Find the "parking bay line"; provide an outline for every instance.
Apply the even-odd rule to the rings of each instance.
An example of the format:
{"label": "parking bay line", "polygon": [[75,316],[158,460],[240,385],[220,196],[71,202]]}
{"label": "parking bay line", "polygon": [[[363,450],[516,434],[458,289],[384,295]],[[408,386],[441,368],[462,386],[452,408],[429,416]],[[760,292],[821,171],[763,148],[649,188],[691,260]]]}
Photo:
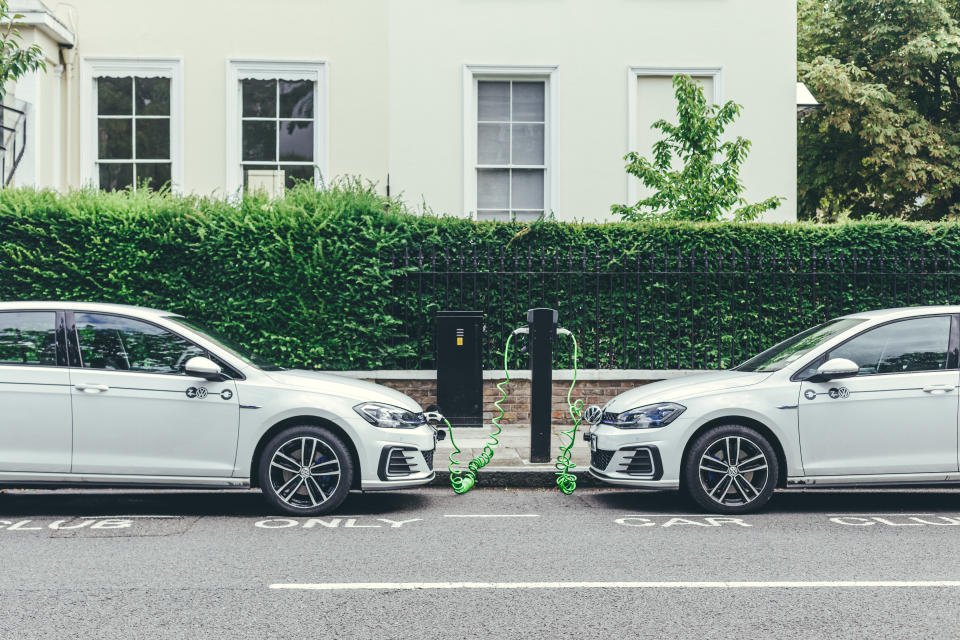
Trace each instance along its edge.
{"label": "parking bay line", "polygon": [[443,517],[448,518],[531,518],[540,517],[540,514],[444,514]]}
{"label": "parking bay line", "polygon": [[677,581],[619,582],[420,582],[362,583],[270,584],[269,588],[275,590],[307,590],[330,591],[369,590],[440,590],[463,589],[481,590],[538,589],[845,589],[868,588],[960,588],[960,580],[947,581],[761,581],[751,582],[717,581],[681,582]]}

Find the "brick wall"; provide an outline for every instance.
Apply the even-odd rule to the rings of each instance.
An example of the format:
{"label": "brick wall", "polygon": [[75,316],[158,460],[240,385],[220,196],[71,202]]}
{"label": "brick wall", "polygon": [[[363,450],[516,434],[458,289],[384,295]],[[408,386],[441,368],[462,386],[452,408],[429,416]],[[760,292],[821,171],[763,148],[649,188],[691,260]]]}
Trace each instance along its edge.
{"label": "brick wall", "polygon": [[[571,397],[575,401],[582,398],[585,407],[594,404],[602,406],[609,400],[627,390],[652,382],[652,380],[602,380],[578,382]],[[501,425],[529,426],[530,412],[530,380],[512,380],[505,387],[507,398],[502,404],[505,413]],[[424,407],[436,403],[437,387],[435,380],[404,380],[379,379],[375,382],[395,389],[410,396]],[[568,414],[566,395],[569,388],[569,381],[554,381],[552,395],[553,419],[564,420]],[[483,392],[484,421],[489,422],[496,414],[493,404],[499,397],[497,386],[498,380],[485,380]]]}

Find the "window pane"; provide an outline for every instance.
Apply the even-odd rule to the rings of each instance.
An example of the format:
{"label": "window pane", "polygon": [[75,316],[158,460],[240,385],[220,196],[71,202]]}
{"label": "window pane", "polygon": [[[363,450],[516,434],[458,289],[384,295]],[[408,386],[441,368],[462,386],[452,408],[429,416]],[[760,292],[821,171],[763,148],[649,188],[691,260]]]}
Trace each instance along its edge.
{"label": "window pane", "polygon": [[242,124],[243,151],[242,156],[243,160],[261,161],[266,160],[276,160],[276,121],[247,121]]}
{"label": "window pane", "polygon": [[98,159],[132,159],[133,152],[132,143],[132,119],[98,119]]}
{"label": "window pane", "polygon": [[313,81],[279,81],[279,87],[280,97],[279,114],[281,118],[314,118],[314,113],[313,105],[314,85]]}
{"label": "window pane", "polygon": [[167,78],[135,78],[136,110],[137,115],[170,115],[170,88],[171,80]]}
{"label": "window pane", "polygon": [[510,111],[509,99],[510,95],[510,82],[499,82],[479,81],[478,86],[478,121],[509,121]]}
{"label": "window pane", "polygon": [[946,368],[950,328],[950,317],[921,318],[892,323],[867,332],[832,351],[828,358],[848,358],[860,367],[859,375],[942,370]]}
{"label": "window pane", "polygon": [[158,190],[170,184],[171,180],[171,163],[138,163],[136,166],[136,179],[138,188],[146,187],[154,190]]}
{"label": "window pane", "polygon": [[509,164],[509,124],[478,124],[478,164],[504,165]]}
{"label": "window pane", "polygon": [[101,163],[99,166],[99,188],[108,191],[122,190],[133,185],[133,165],[125,163]]}
{"label": "window pane", "polygon": [[132,115],[133,102],[132,98],[133,78],[97,78],[98,115]]}
{"label": "window pane", "polygon": [[477,220],[484,221],[488,221],[493,220],[506,222],[510,221],[510,212],[502,210],[496,211],[486,210],[486,211],[477,211]]}
{"label": "window pane", "polygon": [[308,181],[313,184],[314,178],[314,167],[311,165],[281,165],[280,168],[285,171],[285,185],[288,189],[293,187],[297,181]]}
{"label": "window pane", "polygon": [[501,169],[478,169],[477,174],[477,209],[505,209],[509,207],[509,170]]}
{"label": "window pane", "polygon": [[515,221],[520,222],[535,222],[539,220],[543,215],[543,211],[518,211],[514,213],[514,217]]}
{"label": "window pane", "polygon": [[244,187],[247,187],[249,183],[249,171],[254,170],[261,171],[265,170],[270,171],[274,171],[278,170],[277,165],[243,165]]}
{"label": "window pane", "polygon": [[279,146],[280,160],[295,161],[313,161],[313,122],[291,121],[281,121],[279,131]]}
{"label": "window pane", "polygon": [[513,114],[512,121],[517,122],[545,122],[545,84],[541,82],[513,82]]}
{"label": "window pane", "polygon": [[277,80],[242,80],[242,116],[247,117],[276,117],[276,94]]}
{"label": "window pane", "polygon": [[10,313],[0,313],[0,364],[26,364],[56,366],[56,357],[55,312],[38,312]]}
{"label": "window pane", "polygon": [[534,209],[539,210],[544,208],[544,170],[512,170],[512,207],[516,209]]}
{"label": "window pane", "polygon": [[84,368],[134,371],[185,375],[184,366],[191,357],[207,355],[205,350],[170,332],[150,324],[125,317],[78,313],[75,317],[82,359]]}
{"label": "window pane", "polygon": [[513,124],[513,143],[512,165],[544,165],[544,124]]}
{"label": "window pane", "polygon": [[170,119],[162,119],[137,119],[136,124],[136,151],[137,159],[170,159]]}

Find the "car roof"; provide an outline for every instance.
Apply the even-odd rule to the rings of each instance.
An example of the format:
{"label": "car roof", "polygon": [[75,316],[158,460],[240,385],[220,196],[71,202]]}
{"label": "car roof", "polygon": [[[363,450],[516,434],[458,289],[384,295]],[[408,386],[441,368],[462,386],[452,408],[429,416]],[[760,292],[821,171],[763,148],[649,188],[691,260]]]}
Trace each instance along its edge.
{"label": "car roof", "polygon": [[167,311],[139,306],[105,303],[65,301],[0,301],[0,311],[39,310],[68,310],[86,312],[97,312],[127,314],[145,318],[176,316],[180,315]]}
{"label": "car roof", "polygon": [[903,307],[852,313],[840,317],[845,318],[860,319],[871,320],[881,320],[894,319],[924,315],[934,315],[956,313],[960,313],[960,305],[932,305],[926,306]]}

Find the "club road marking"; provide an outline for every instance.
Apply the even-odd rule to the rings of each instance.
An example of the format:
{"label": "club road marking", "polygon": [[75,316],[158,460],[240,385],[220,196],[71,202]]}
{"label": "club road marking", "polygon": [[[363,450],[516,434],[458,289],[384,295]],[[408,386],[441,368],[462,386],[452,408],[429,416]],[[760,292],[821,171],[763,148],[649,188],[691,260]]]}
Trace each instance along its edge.
{"label": "club road marking", "polygon": [[540,517],[540,514],[444,514],[444,518],[525,518]]}
{"label": "club road marking", "polygon": [[307,590],[330,591],[361,590],[439,590],[462,589],[492,590],[507,589],[737,589],[769,589],[773,588],[794,589],[911,588],[960,588],[960,580],[945,581],[808,581],[714,582],[705,581],[695,582],[678,582],[660,581],[638,582],[454,582],[336,583],[294,584],[271,584],[268,588],[276,590]]}

